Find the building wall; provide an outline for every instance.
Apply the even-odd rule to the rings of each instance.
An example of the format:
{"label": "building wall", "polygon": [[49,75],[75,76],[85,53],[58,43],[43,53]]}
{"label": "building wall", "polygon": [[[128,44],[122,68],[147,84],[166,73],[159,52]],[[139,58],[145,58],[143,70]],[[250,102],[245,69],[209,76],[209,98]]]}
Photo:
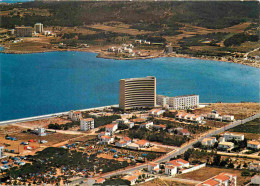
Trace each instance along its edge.
{"label": "building wall", "polygon": [[16,36],[19,37],[32,37],[33,28],[31,27],[16,27],[15,30]]}
{"label": "building wall", "polygon": [[119,96],[119,106],[120,108],[125,110],[126,109],[145,107],[155,107],[156,105],[156,78],[154,77],[148,76],[150,77],[139,78],[121,79],[120,81]]}

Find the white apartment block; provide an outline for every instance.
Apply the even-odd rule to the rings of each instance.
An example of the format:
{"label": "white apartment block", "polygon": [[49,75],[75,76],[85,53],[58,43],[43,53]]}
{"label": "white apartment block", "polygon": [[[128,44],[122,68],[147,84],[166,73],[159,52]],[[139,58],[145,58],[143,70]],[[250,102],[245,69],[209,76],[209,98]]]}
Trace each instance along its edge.
{"label": "white apartment block", "polygon": [[166,165],[165,168],[165,174],[172,176],[177,174],[177,166],[170,165]]}
{"label": "white apartment block", "polygon": [[243,141],[244,139],[244,134],[239,134],[225,133],[224,135],[225,141],[229,141],[235,139],[233,140],[239,141]]}
{"label": "white apartment block", "polygon": [[94,119],[92,118],[87,118],[85,119],[80,119],[80,128],[82,131],[86,131],[89,130],[94,129]]}
{"label": "white apartment block", "polygon": [[69,118],[73,121],[80,121],[80,120],[82,117],[82,113],[79,111],[75,111],[71,110],[70,112],[69,110]]}
{"label": "white apartment block", "polygon": [[3,156],[4,146],[0,146],[0,158],[4,157]]}
{"label": "white apartment block", "polygon": [[156,99],[157,103],[157,105],[163,106],[164,107],[168,105],[170,109],[179,110],[187,109],[191,108],[195,108],[199,106],[199,95],[188,95],[172,97],[169,97],[161,95],[157,95]]}

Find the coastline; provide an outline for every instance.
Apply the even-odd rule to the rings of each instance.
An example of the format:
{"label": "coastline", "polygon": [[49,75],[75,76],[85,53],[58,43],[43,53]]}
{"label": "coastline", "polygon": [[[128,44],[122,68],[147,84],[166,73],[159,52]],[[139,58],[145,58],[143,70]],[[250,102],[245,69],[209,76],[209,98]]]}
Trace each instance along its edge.
{"label": "coastline", "polygon": [[204,56],[196,57],[186,54],[180,54],[172,53],[168,54],[161,52],[160,54],[147,56],[141,57],[143,56],[124,58],[126,57],[120,57],[108,55],[104,51],[95,49],[83,48],[85,49],[53,49],[38,51],[26,51],[10,50],[6,49],[4,46],[0,46],[4,48],[0,52],[0,53],[9,54],[29,54],[38,53],[55,52],[72,51],[96,53],[98,55],[95,57],[100,58],[118,60],[127,60],[146,59],[150,59],[164,57],[176,57],[192,59],[211,60],[215,61],[232,63],[250,66],[256,68],[260,68],[260,62],[254,62],[240,58],[237,58],[231,59],[231,55],[230,57],[216,57]]}

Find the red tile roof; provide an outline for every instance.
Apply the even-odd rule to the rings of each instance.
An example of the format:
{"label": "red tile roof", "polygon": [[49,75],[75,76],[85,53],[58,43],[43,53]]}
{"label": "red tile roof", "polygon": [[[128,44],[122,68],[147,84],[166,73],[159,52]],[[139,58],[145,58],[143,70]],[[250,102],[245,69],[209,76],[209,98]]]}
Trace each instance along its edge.
{"label": "red tile roof", "polygon": [[210,179],[202,183],[205,184],[212,186],[216,186],[219,185],[219,182],[213,179]]}
{"label": "red tile roof", "polygon": [[127,137],[123,137],[123,140],[127,141],[131,141],[131,138]]}
{"label": "red tile roof", "polygon": [[84,119],[84,121],[93,121],[95,119],[91,118],[88,118]]}
{"label": "red tile roof", "polygon": [[141,145],[145,145],[146,143],[150,143],[148,141],[144,140],[140,140],[136,142],[136,144]]}
{"label": "red tile roof", "polygon": [[184,164],[188,164],[189,162],[185,160],[179,158],[178,160],[177,158],[177,161],[183,163]]}
{"label": "red tile roof", "polygon": [[183,165],[179,163],[175,160],[170,160],[172,161],[167,162],[167,164],[172,164],[173,166],[177,166],[178,167]]}
{"label": "red tile roof", "polygon": [[109,124],[105,126],[107,127],[105,128],[112,128],[116,125],[118,124]]}

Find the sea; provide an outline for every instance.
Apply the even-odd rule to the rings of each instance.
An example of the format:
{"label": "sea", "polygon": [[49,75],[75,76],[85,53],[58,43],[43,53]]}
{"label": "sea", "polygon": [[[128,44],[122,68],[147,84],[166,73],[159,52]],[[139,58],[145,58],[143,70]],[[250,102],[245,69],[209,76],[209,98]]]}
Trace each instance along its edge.
{"label": "sea", "polygon": [[119,80],[125,78],[152,76],[157,77],[157,94],[172,96],[198,94],[202,103],[217,102],[259,102],[260,69],[248,66],[238,64],[216,61],[184,58],[166,57],[148,59],[126,60],[118,60],[98,58],[96,53],[66,51],[68,52],[54,52],[27,54],[8,54],[0,53],[0,121],[60,112],[116,104],[119,102]]}

